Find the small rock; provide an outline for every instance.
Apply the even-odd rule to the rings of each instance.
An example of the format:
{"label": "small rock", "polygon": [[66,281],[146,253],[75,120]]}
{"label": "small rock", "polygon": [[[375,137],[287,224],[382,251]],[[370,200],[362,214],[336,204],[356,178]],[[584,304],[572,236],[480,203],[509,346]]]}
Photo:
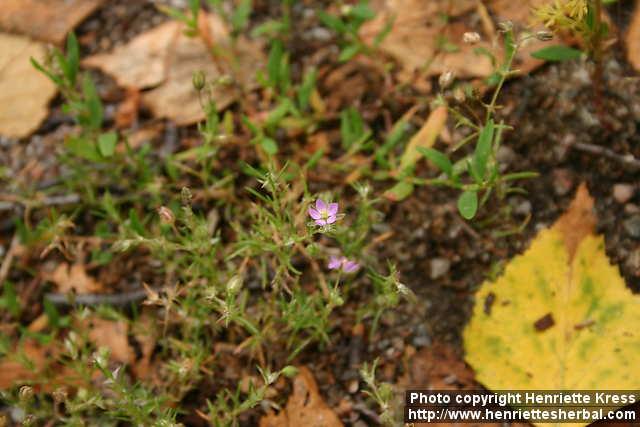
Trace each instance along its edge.
{"label": "small rock", "polygon": [[517,156],[513,149],[505,145],[501,145],[497,151],[496,158],[500,164],[509,165],[513,163],[517,160]]}
{"label": "small rock", "polygon": [[430,278],[433,280],[437,279],[447,274],[450,268],[450,261],[445,258],[435,258],[430,261]]}
{"label": "small rock", "polygon": [[348,385],[348,392],[351,394],[355,394],[359,389],[359,380],[355,379],[351,381],[350,381]]}
{"label": "small rock", "polygon": [[623,226],[625,230],[629,236],[636,239],[640,239],[640,215],[637,214],[627,219],[623,222]]}
{"label": "small rock", "polygon": [[630,253],[625,263],[626,267],[633,271],[635,273],[640,273],[640,249],[635,249],[634,251]]}
{"label": "small rock", "polygon": [[568,194],[572,189],[574,185],[574,179],[572,173],[568,169],[560,168],[552,171],[553,177],[553,182],[554,192],[559,196],[563,196]]}
{"label": "small rock", "polygon": [[518,215],[524,216],[528,216],[531,213],[532,209],[532,205],[530,201],[528,200],[523,200],[523,201],[517,204],[514,209],[514,213]]}
{"label": "small rock", "polygon": [[623,204],[629,201],[633,197],[635,190],[634,186],[630,184],[624,184],[615,184],[613,187],[613,196],[614,200],[618,203]]}
{"label": "small rock", "polygon": [[627,203],[624,208],[624,213],[628,215],[631,215],[640,213],[640,207],[637,205],[633,203]]}

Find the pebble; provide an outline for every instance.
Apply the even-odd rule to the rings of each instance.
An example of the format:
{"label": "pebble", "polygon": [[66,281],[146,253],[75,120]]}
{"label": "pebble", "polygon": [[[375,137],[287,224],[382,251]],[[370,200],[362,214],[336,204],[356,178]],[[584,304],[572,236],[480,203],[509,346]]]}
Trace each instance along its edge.
{"label": "pebble", "polygon": [[554,192],[559,196],[563,196],[568,194],[572,189],[574,184],[574,180],[571,172],[567,169],[562,168],[558,168],[553,170],[553,182]]}
{"label": "pebble", "polygon": [[627,203],[624,208],[624,212],[629,215],[636,214],[640,213],[640,207],[637,205],[633,203]]}
{"label": "pebble", "polygon": [[626,261],[626,267],[633,271],[635,275],[635,273],[640,273],[640,249],[635,249],[634,251],[630,253]]}
{"label": "pebble", "polygon": [[500,164],[509,165],[513,163],[517,160],[517,156],[513,149],[505,145],[501,145],[497,151],[496,158]]}
{"label": "pebble", "polygon": [[640,239],[640,215],[636,214],[627,219],[623,222],[623,226],[627,234],[631,237],[636,239]]}
{"label": "pebble", "polygon": [[433,280],[437,279],[445,275],[449,272],[450,266],[450,261],[445,258],[435,258],[430,261],[430,278]]}
{"label": "pebble", "polygon": [[431,339],[429,335],[425,324],[419,324],[416,329],[416,335],[412,339],[412,346],[417,348],[431,346]]}
{"label": "pebble", "polygon": [[626,203],[633,197],[635,190],[634,185],[620,183],[613,186],[613,197],[616,202],[622,204]]}
{"label": "pebble", "polygon": [[528,200],[523,200],[522,202],[518,203],[514,209],[514,213],[518,215],[525,216],[529,215],[531,213],[532,209],[532,205],[530,201]]}
{"label": "pebble", "polygon": [[351,381],[350,381],[348,385],[348,392],[351,394],[355,394],[359,389],[359,380],[355,379]]}

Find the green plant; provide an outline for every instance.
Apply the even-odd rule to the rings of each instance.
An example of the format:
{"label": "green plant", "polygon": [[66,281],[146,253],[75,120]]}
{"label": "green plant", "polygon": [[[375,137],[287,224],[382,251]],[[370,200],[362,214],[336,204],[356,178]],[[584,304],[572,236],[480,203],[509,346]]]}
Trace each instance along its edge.
{"label": "green plant", "polygon": [[377,365],[379,360],[375,359],[371,365],[365,362],[360,370],[360,375],[365,382],[369,390],[362,391],[367,395],[373,399],[380,408],[380,420],[383,425],[392,426],[397,425],[398,420],[393,407],[394,395],[394,391],[391,384],[385,383],[377,383],[375,376]]}
{"label": "green plant", "polygon": [[381,30],[374,38],[372,46],[367,45],[360,36],[359,31],[362,25],[375,17],[374,11],[370,8],[367,0],[361,0],[355,5],[346,5],[342,7],[341,12],[339,16],[328,13],[324,11],[319,11],[319,19],[323,24],[337,33],[339,37],[341,51],[338,57],[339,61],[346,62],[361,53],[370,54],[376,49],[390,31],[394,21],[389,19]]}
{"label": "green plant", "polygon": [[[414,183],[449,186],[461,191],[457,205],[460,214],[467,220],[474,218],[479,208],[486,204],[494,190],[500,200],[510,193],[523,191],[519,188],[512,186],[513,181],[538,176],[531,172],[501,173],[496,156],[502,141],[503,132],[510,129],[503,121],[497,123],[495,119],[498,98],[505,81],[513,75],[512,64],[520,44],[526,40],[526,35],[516,42],[511,26],[503,26],[505,58],[488,79],[488,84],[494,86],[492,95],[488,104],[483,104],[485,111],[484,119],[479,123],[475,123],[456,109],[447,105],[444,97],[440,97],[438,103],[445,104],[457,121],[456,126],[467,126],[472,132],[452,148],[453,153],[471,142],[475,142],[474,152],[453,163],[446,154],[434,148],[421,147],[417,149],[442,172],[443,176],[435,179],[415,179]],[[493,63],[497,64],[495,57],[488,51],[482,50],[477,53],[489,55]]]}

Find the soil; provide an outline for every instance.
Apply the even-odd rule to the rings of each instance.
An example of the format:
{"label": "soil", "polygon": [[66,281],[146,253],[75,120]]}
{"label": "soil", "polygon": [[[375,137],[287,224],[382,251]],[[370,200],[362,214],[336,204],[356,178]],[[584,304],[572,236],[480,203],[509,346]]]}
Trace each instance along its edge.
{"label": "soil", "polygon": [[[294,362],[311,367],[329,407],[344,407],[344,396],[350,396],[351,406],[364,405],[365,398],[353,384],[362,362],[381,358],[381,380],[397,384],[405,372],[408,358],[421,349],[445,344],[460,361],[463,354],[461,334],[473,304],[474,292],[489,275],[494,274],[513,256],[524,251],[537,231],[551,224],[567,207],[579,183],[585,181],[596,202],[599,232],[605,236],[607,256],[620,269],[629,287],[636,293],[640,292],[640,204],[639,171],[602,156],[577,150],[572,144],[578,142],[594,145],[640,158],[640,81],[625,60],[622,46],[616,44],[607,52],[603,97],[594,95],[589,63],[575,62],[548,64],[531,75],[509,81],[502,95],[500,117],[516,129],[506,134],[500,156],[509,171],[536,171],[540,177],[522,182],[526,194],[508,198],[512,213],[505,225],[513,230],[528,220],[522,232],[495,238],[495,227],[481,226],[483,220],[489,221],[499,212],[493,199],[478,223],[467,223],[457,214],[455,192],[441,188],[417,188],[411,197],[400,203],[383,202],[385,221],[376,232],[392,231],[394,235],[379,246],[375,255],[383,266],[388,258],[397,265],[401,280],[416,293],[417,304],[405,304],[391,315],[384,317],[379,330],[371,338],[368,331],[335,329],[330,349],[307,348]],[[167,19],[148,2],[114,0],[84,22],[77,30],[85,55],[107,51]],[[39,158],[45,170],[37,175],[38,180],[55,179],[57,171],[51,160],[52,141],[58,140],[70,124],[60,112],[58,103],[38,134],[16,147],[11,141],[1,141],[0,151],[11,155],[10,169],[17,173],[24,170],[26,158]],[[407,91],[388,91],[384,85],[371,86],[371,82],[382,76],[367,76],[358,103],[366,118],[382,128],[387,114],[394,121],[411,106],[420,95]],[[106,76],[100,76],[100,92],[107,100],[107,109],[114,107],[124,96]],[[347,425],[360,426],[374,422],[366,411],[352,409],[340,414]],[[621,203],[614,198],[615,184],[631,184],[635,190],[630,198]],[[256,424],[260,411],[249,412],[243,421],[247,426]],[[7,231],[13,226],[0,210],[0,230]],[[257,8],[267,13],[275,8],[273,2],[261,1]],[[624,25],[628,11],[624,7],[613,14]],[[347,317],[355,313],[358,303],[352,303],[343,312]],[[312,191],[326,188],[327,182],[311,182]],[[201,389],[222,385],[226,380],[212,380]],[[198,426],[194,416],[182,421]],[[181,135],[195,133],[191,128],[179,131]],[[354,323],[337,319],[335,325]],[[375,184],[382,189],[389,186],[387,182]],[[199,395],[197,402],[211,396]],[[304,54],[303,46],[295,50]],[[313,29],[304,27],[299,33]]]}

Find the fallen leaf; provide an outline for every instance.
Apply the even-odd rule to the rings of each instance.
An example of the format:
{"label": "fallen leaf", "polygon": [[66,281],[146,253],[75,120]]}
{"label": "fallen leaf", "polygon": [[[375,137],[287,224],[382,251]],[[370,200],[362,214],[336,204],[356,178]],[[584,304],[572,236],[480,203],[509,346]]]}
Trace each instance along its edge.
{"label": "fallen leaf", "polygon": [[[462,36],[464,32],[472,30],[463,23],[452,19],[474,8],[475,1],[463,1],[453,13],[449,12],[452,4],[459,3],[446,0],[427,1],[417,0],[385,0],[373,5],[377,17],[362,26],[361,35],[365,41],[372,43],[376,35],[380,33],[392,18],[393,26],[380,45],[381,50],[392,56],[408,71],[423,70],[428,75],[438,75],[447,70],[455,71],[459,77],[481,77],[488,76],[492,70],[490,59],[474,54],[475,46],[462,43]],[[491,47],[486,43],[482,43],[485,48]],[[443,16],[448,16],[449,20],[442,19]],[[449,44],[450,49],[444,47]]]}
{"label": "fallen leaf", "polygon": [[87,319],[87,326],[89,331],[88,335],[89,339],[97,348],[102,347],[108,347],[110,350],[110,358],[118,362],[129,364],[133,362],[135,358],[135,354],[128,341],[128,324],[123,320],[108,320],[95,316]]}
{"label": "fallen leaf", "polygon": [[35,131],[48,114],[48,103],[53,98],[57,91],[55,86],[48,78],[33,67],[30,61],[32,57],[42,61],[46,55],[46,51],[43,45],[25,37],[0,33],[0,135],[13,138],[23,138]]}
{"label": "fallen leaf", "polygon": [[4,390],[18,384],[23,383],[36,378],[41,371],[46,367],[48,358],[46,352],[46,348],[40,345],[34,340],[28,339],[20,344],[20,348],[16,348],[11,354],[0,361],[0,371],[3,375],[0,375],[0,390]]}
{"label": "fallen leaf", "polygon": [[637,3],[635,8],[633,14],[626,37],[627,51],[627,57],[632,66],[638,71],[640,71],[640,3]]}
{"label": "fallen leaf", "polygon": [[115,124],[118,129],[130,128],[138,119],[138,114],[140,103],[140,91],[136,88],[131,88],[127,90],[124,100],[123,100],[118,107],[115,116]]}
{"label": "fallen leaf", "polygon": [[418,159],[422,156],[417,148],[431,148],[442,131],[446,123],[448,112],[446,106],[439,106],[431,112],[428,118],[420,130],[412,137],[404,151],[400,164],[400,171],[412,166],[416,163]]}
{"label": "fallen leaf", "polygon": [[132,326],[133,337],[135,341],[137,350],[136,353],[136,359],[132,366],[132,371],[136,378],[141,380],[147,378],[151,375],[152,371],[151,359],[155,348],[157,339],[155,322],[153,316],[150,312],[145,310],[138,319]]}
{"label": "fallen leaf", "polygon": [[55,284],[58,292],[63,293],[73,292],[77,294],[97,293],[103,290],[103,286],[87,273],[83,264],[77,263],[70,265],[67,263],[60,263],[52,273],[46,273],[45,278]]}
{"label": "fallen leaf", "polygon": [[[239,84],[248,89],[255,88],[254,73],[263,63],[263,55],[259,45],[240,36],[232,46],[227,28],[220,18],[212,14],[202,14],[208,42],[214,43],[217,51],[226,51],[232,59],[219,55],[214,59],[207,45],[201,38],[191,38],[184,34],[184,26],[181,22],[170,21],[138,36],[127,44],[115,49],[112,53],[95,55],[85,59],[82,65],[98,68],[114,77],[119,85],[131,88],[143,89],[154,88],[142,94],[142,102],[149,107],[155,116],[172,119],[177,125],[187,125],[203,120],[205,116],[197,93],[193,87],[192,80],[194,72],[201,71],[206,75],[207,81],[212,82],[225,74],[232,75]],[[237,98],[238,92],[233,86],[213,85],[212,96],[218,109],[223,109]]]}
{"label": "fallen leaf", "polygon": [[[502,43],[494,44],[494,25],[490,22],[485,6],[475,1],[460,1],[438,0],[431,1],[413,0],[387,0],[374,3],[373,7],[376,12],[376,18],[362,26],[360,35],[371,44],[377,34],[384,29],[389,19],[394,19],[392,28],[380,45],[381,50],[393,57],[409,72],[419,70],[429,76],[437,76],[446,71],[453,71],[456,76],[463,78],[486,78],[494,71],[490,59],[476,52],[479,47],[493,52],[498,59],[503,56]],[[485,4],[497,18],[498,22],[509,20],[514,23],[518,30],[528,27],[530,11],[533,6],[547,0],[528,0],[521,2],[514,2],[510,0],[492,0]],[[541,42],[533,39],[519,51],[514,66],[523,73],[530,72],[544,62],[531,57],[530,53],[545,45]],[[482,39],[478,44],[463,43],[463,33],[473,31],[484,32]],[[480,17],[483,22],[483,31],[470,25],[469,13],[477,9],[480,13]]]}
{"label": "fallen leaf", "polygon": [[[549,229],[541,231],[524,254],[516,257],[508,264],[502,276],[495,281],[484,282],[477,294],[472,319],[463,334],[467,361],[475,370],[477,380],[489,389],[560,390],[631,390],[640,388],[640,376],[636,374],[640,361],[638,350],[640,323],[640,297],[633,295],[626,286],[616,267],[611,265],[605,253],[603,237],[594,235],[593,200],[583,183],[567,212]],[[492,306],[488,313],[484,306],[489,295],[494,295]]]}
{"label": "fallen leaf", "polygon": [[310,371],[305,367],[301,367],[298,374],[293,381],[293,392],[288,401],[286,408],[277,415],[271,412],[264,416],[260,420],[260,427],[296,427],[300,426],[317,427],[339,427],[344,426],[337,416],[326,404],[318,392],[318,387]]}
{"label": "fallen leaf", "polygon": [[5,31],[26,35],[39,40],[56,44],[61,44],[72,29],[101,5],[104,0],[3,0],[0,10],[0,27]]}
{"label": "fallen leaf", "polygon": [[464,362],[461,357],[457,355],[452,347],[442,343],[437,342],[432,345],[421,350],[412,356],[408,363],[408,369],[397,385],[404,389],[462,390],[471,390],[479,388],[474,380],[474,374]]}

